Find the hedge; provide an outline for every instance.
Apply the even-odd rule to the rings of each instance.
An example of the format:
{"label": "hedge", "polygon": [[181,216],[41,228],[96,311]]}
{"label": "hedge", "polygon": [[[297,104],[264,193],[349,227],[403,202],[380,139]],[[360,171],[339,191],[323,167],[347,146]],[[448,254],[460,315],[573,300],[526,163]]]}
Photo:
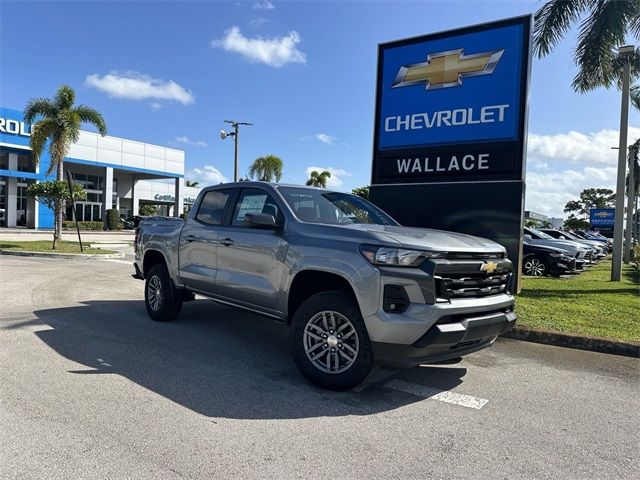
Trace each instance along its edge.
{"label": "hedge", "polygon": [[[103,222],[91,221],[81,221],[78,222],[80,230],[89,230],[93,231],[100,230],[100,231],[104,229]],[[75,222],[71,221],[63,221],[62,229],[67,230],[76,230]]]}
{"label": "hedge", "polygon": [[122,230],[123,226],[120,220],[120,215],[118,209],[106,209],[107,221],[107,226],[109,230]]}

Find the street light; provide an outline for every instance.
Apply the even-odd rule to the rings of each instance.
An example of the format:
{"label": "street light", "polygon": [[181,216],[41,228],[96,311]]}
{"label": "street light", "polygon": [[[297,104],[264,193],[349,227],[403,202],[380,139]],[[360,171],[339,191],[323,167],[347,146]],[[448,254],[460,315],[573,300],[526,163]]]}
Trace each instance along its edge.
{"label": "street light", "polygon": [[622,89],[618,160],[615,213],[613,255],[611,277],[612,281],[621,281],[622,259],[623,233],[625,184],[626,170],[628,121],[630,78],[630,61],[635,49],[633,45],[627,45],[619,48],[618,53],[618,58],[624,62],[622,80]]}
{"label": "street light", "polygon": [[221,130],[220,134],[222,141],[229,136],[234,137],[234,181],[237,182],[238,180],[238,145],[239,129],[239,125],[253,125],[252,123],[246,122],[239,122],[231,120],[224,120],[225,123],[231,124],[234,131],[232,132],[226,132],[223,130]]}

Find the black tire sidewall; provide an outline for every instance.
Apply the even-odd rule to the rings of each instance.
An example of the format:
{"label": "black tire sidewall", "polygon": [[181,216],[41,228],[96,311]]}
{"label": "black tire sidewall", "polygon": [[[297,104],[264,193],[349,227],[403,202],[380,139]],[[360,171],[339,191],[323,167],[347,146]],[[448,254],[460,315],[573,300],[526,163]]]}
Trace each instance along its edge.
{"label": "black tire sidewall", "polygon": [[[163,264],[159,264],[152,267],[146,276],[145,287],[145,304],[148,315],[155,321],[164,322],[174,320],[178,315],[182,306],[182,298],[179,291],[175,288],[168,272],[167,267]],[[159,277],[162,293],[162,302],[159,309],[154,311],[150,306],[148,295],[148,285],[150,281],[155,276]]]}
{"label": "black tire sidewall", "polygon": [[[353,297],[339,291],[329,291],[316,294],[308,298],[296,311],[292,319],[290,330],[290,347],[294,362],[304,376],[315,384],[327,389],[338,390],[345,390],[357,386],[368,376],[373,366],[373,356],[371,344],[361,313]],[[358,356],[354,364],[346,371],[336,374],[330,374],[317,369],[308,358],[305,352],[303,339],[304,331],[308,321],[316,314],[327,310],[333,310],[345,316],[350,320],[357,332],[359,344]]]}

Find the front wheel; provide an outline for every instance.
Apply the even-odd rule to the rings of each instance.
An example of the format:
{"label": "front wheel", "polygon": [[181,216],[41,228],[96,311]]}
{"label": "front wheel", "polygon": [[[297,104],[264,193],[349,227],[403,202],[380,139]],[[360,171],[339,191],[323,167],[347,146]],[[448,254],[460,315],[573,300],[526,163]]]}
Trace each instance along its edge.
{"label": "front wheel", "polygon": [[543,276],[549,274],[549,269],[545,261],[537,257],[533,256],[526,259],[523,263],[523,272],[525,275],[536,276]]}
{"label": "front wheel", "polygon": [[367,377],[373,366],[373,356],[369,337],[357,304],[350,296],[338,291],[331,291],[316,294],[307,299],[296,311],[292,320],[290,335],[290,346],[294,361],[303,375],[312,382],[324,388],[335,390],[344,390],[355,387]]}
{"label": "front wheel", "polygon": [[181,292],[175,288],[168,272],[166,265],[162,264],[157,264],[151,268],[146,276],[145,287],[145,302],[147,313],[153,320],[162,322],[174,320],[178,315],[182,307],[183,298]]}

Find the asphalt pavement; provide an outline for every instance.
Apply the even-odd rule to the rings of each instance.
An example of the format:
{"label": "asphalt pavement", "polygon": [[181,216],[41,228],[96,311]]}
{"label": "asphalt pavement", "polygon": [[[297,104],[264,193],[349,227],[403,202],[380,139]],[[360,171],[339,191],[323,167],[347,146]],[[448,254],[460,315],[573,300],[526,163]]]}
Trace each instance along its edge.
{"label": "asphalt pavement", "polygon": [[0,256],[0,478],[66,479],[131,478],[301,478],[308,479],[465,478],[640,479],[640,360],[502,339],[491,348],[471,355],[456,363],[397,371],[378,369],[365,384],[353,391],[336,393],[313,387],[296,371],[287,351],[287,326],[202,299],[186,304],[178,321],[165,324],[152,322],[145,313],[142,282],[132,278],[129,258],[91,261]]}

